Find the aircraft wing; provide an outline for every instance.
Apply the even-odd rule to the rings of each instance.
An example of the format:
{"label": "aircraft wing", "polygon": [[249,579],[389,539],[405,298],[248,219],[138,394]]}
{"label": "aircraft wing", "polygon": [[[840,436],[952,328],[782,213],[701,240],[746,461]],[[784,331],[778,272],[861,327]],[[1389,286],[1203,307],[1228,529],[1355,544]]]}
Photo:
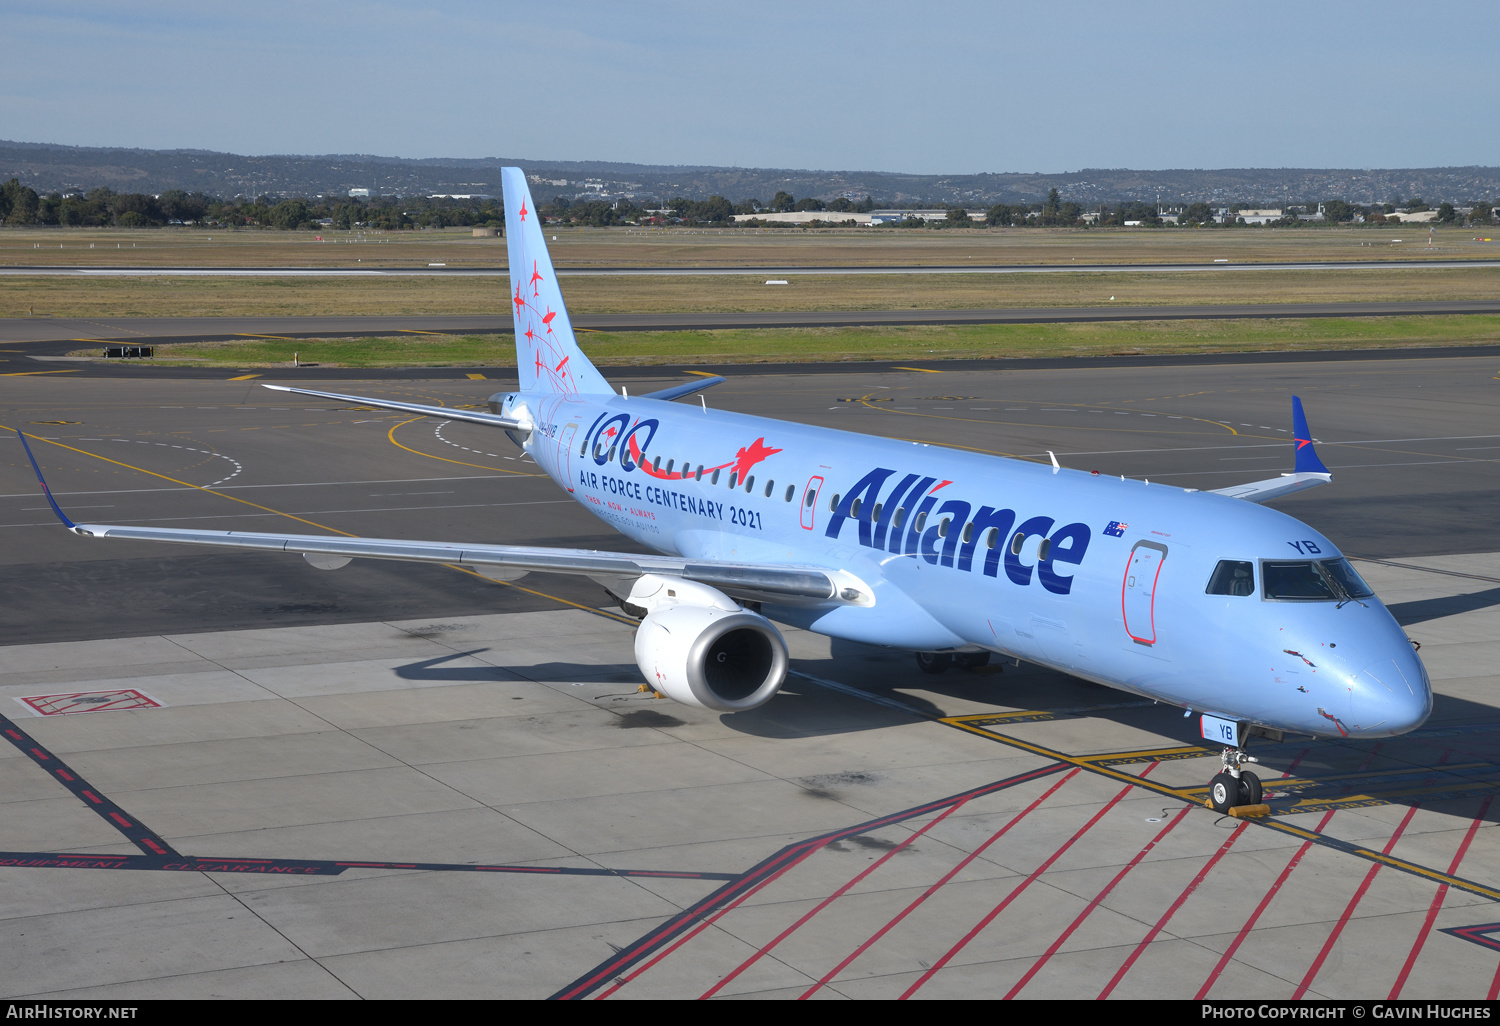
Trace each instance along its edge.
{"label": "aircraft wing", "polygon": [[320,398],[349,402],[408,413],[438,417],[446,419],[470,422],[529,434],[532,425],[515,419],[486,412],[401,402],[262,383],[262,387],[274,390],[307,395]]}
{"label": "aircraft wing", "polygon": [[815,566],[744,563],[593,550],[382,539],[339,536],[220,531],[103,524],[75,524],[53,498],[23,432],[17,432],[51,509],[68,530],[85,537],[242,548],[303,554],[312,565],[334,570],[353,557],[440,563],[471,567],[575,574],[608,581],[631,581],[646,574],[681,578],[714,587],[738,599],[791,603],[848,603],[868,605],[874,600],[867,585],[847,571]]}
{"label": "aircraft wing", "polygon": [[1294,471],[1269,479],[1216,489],[1212,493],[1259,503],[1331,482],[1333,477],[1316,453],[1300,398],[1293,396],[1293,417],[1295,449]]}
{"label": "aircraft wing", "polygon": [[64,521],[72,532],[87,537],[243,548],[303,554],[311,562],[329,569],[343,564],[339,557],[431,562],[473,567],[575,574],[608,580],[632,580],[646,574],[681,578],[712,586],[733,596],[758,601],[791,602],[854,602],[863,597],[863,586],[845,572],[813,566],[747,564],[677,557],[592,550],[309,535],[239,532],[72,523]]}

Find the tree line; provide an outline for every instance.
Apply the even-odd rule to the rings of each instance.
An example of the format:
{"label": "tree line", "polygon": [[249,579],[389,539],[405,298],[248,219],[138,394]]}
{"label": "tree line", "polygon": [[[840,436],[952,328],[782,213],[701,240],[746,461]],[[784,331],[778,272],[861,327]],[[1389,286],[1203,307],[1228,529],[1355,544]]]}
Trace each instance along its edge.
{"label": "tree line", "polygon": [[[15,226],[42,225],[131,228],[188,225],[306,230],[318,228],[392,230],[462,226],[504,227],[503,203],[493,197],[463,200],[440,197],[353,197],[225,199],[173,189],[159,194],[119,193],[104,187],[81,193],[38,193],[14,178],[0,186],[0,224]],[[879,207],[870,195],[856,201],[843,196],[827,201],[778,191],[767,203],[753,197],[736,203],[720,195],[700,201],[677,197],[654,207],[643,201],[555,197],[540,210],[549,223],[597,227],[674,224],[715,226],[733,223],[734,216],[793,211],[826,212],[830,215],[811,224],[839,224],[841,213],[867,213]],[[992,204],[979,219],[961,207],[909,202],[903,210],[944,210],[942,219],[910,216],[897,224],[902,228],[1053,227],[1166,223],[1154,204],[1131,201],[1086,211],[1053,188],[1041,204]],[[1391,214],[1432,210],[1422,199],[1399,200],[1367,207],[1332,199],[1321,204],[1324,224],[1377,223],[1400,220]],[[1480,201],[1466,216],[1446,201],[1436,207],[1436,223],[1488,225],[1495,220],[1495,204]],[[1178,225],[1216,227],[1215,209],[1205,202],[1188,203],[1176,215]],[[1304,227],[1314,223],[1297,217],[1297,211],[1310,212],[1320,205],[1309,203],[1290,209],[1273,226]],[[1233,204],[1225,224],[1233,226],[1238,209],[1261,209],[1261,203]]]}
{"label": "tree line", "polygon": [[503,226],[503,206],[498,199],[462,200],[432,197],[349,197],[226,199],[171,189],[158,195],[116,192],[104,186],[82,193],[38,193],[14,178],[0,186],[0,223],[13,226],[42,225],[137,228],[187,224],[222,227],[260,227],[287,230],[315,230],[322,227],[392,230],[457,226]]}

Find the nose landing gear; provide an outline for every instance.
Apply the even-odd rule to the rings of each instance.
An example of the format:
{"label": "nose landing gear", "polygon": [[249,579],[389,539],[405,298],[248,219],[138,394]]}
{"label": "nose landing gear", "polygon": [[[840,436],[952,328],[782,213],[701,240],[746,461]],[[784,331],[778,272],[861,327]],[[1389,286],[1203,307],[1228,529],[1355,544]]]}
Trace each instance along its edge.
{"label": "nose landing gear", "polygon": [[1236,807],[1261,805],[1263,801],[1263,788],[1257,774],[1241,768],[1243,764],[1259,762],[1241,748],[1224,748],[1221,752],[1222,771],[1211,779],[1209,791],[1209,803],[1216,812],[1227,813]]}

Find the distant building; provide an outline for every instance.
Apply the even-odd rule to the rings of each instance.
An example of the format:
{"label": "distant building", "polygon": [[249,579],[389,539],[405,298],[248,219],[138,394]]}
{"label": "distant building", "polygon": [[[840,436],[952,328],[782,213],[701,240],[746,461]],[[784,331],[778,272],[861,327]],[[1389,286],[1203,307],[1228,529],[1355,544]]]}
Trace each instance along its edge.
{"label": "distant building", "polygon": [[352,198],[369,198],[371,195],[371,190],[367,188],[352,188],[348,190],[348,196]]}
{"label": "distant building", "polygon": [[1283,209],[1242,209],[1234,213],[1234,217],[1248,225],[1262,225],[1279,220],[1283,217]]}
{"label": "distant building", "polygon": [[494,197],[489,194],[429,194],[429,198],[440,199],[463,200],[478,200],[491,199]]}
{"label": "distant building", "polygon": [[1439,213],[1435,210],[1414,212],[1396,212],[1384,214],[1387,221],[1395,220],[1404,223],[1425,223],[1434,221]]}
{"label": "distant building", "polygon": [[865,213],[826,211],[801,211],[783,212],[765,211],[761,213],[734,215],[735,223],[756,220],[771,223],[795,225],[808,223],[814,220],[831,223],[853,222],[862,226],[870,226],[873,222],[871,214]]}
{"label": "distant building", "polygon": [[[947,220],[947,208],[939,209],[885,209],[873,211],[869,216],[872,224],[898,223],[909,218],[919,219],[928,222]],[[988,211],[982,210],[966,210],[971,221],[983,222]]]}

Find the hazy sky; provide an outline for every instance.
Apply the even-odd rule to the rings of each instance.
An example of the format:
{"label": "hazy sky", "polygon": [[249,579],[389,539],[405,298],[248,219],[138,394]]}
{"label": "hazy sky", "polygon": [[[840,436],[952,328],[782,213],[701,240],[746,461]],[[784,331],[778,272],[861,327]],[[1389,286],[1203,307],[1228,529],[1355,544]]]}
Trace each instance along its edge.
{"label": "hazy sky", "polygon": [[246,153],[367,153],[408,157],[485,157],[954,173],[1075,170],[1087,167],[1391,167],[1500,164],[1495,105],[1500,33],[1493,2],[1091,2],[755,2],[378,2],[260,0],[243,4],[134,0],[130,3],[9,0],[1,13],[0,139],[84,145],[199,148]]}

